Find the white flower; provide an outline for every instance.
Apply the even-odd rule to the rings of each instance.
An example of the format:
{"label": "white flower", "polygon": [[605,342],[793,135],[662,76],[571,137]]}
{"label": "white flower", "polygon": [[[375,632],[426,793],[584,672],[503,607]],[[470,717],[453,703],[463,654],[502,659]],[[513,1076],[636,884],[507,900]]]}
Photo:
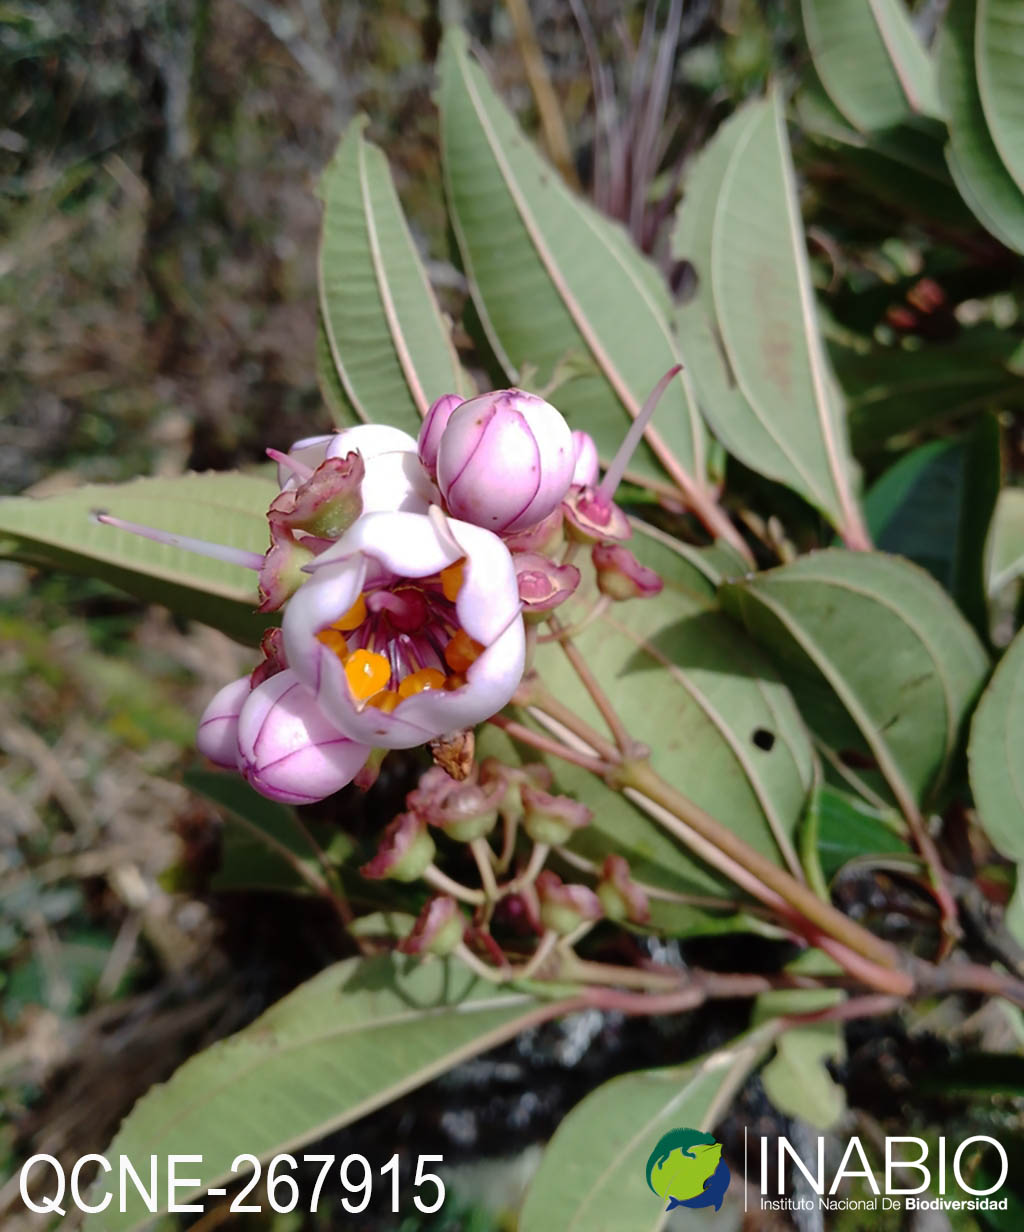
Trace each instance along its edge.
{"label": "white flower", "polygon": [[406,512],[365,513],[345,534],[310,565],[311,580],[300,587],[285,609],[282,631],[287,661],[332,724],[354,741],[384,748],[411,747],[484,721],[507,704],[522,678],[525,661],[525,640],[516,575],[511,556],[501,540],[485,529],[446,518],[438,509],[429,515]]}

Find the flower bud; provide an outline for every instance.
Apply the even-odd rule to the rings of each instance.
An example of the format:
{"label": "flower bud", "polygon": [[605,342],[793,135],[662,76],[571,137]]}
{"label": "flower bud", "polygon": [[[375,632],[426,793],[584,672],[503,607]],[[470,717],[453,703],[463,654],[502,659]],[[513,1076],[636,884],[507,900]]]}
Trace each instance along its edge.
{"label": "flower bud", "polygon": [[572,479],[573,486],[591,487],[597,483],[599,472],[599,460],[596,442],[588,433],[576,429],[572,434],[575,453],[574,469]]}
{"label": "flower bud", "polygon": [[652,597],[660,593],[663,588],[663,581],[656,572],[641,564],[629,549],[617,544],[597,544],[592,551],[592,558],[597,574],[597,584],[601,593],[615,600]]}
{"label": "flower bud", "polygon": [[595,891],[608,918],[615,921],[627,920],[636,924],[647,924],[650,915],[647,895],[639,885],[631,879],[627,861],[620,855],[611,854],[606,858],[602,871],[602,877]]}
{"label": "flower bud", "polygon": [[376,856],[359,870],[367,879],[389,879],[405,882],[417,881],[433,861],[436,849],[423,819],[409,812],[397,815],[384,832]]}
{"label": "flower bud", "polygon": [[613,501],[604,497],[594,488],[574,488],[565,499],[562,506],[565,517],[566,530],[570,537],[578,541],[591,544],[606,540],[625,540],[631,538],[632,530],[626,515]]}
{"label": "flower bud", "polygon": [[429,824],[440,828],[452,839],[459,842],[470,842],[491,832],[497,820],[499,802],[503,789],[498,783],[483,787],[471,780],[455,781],[440,767],[434,766],[421,777],[420,785],[407,795],[407,807]]}
{"label": "flower bud", "polygon": [[513,557],[516,572],[520,598],[524,606],[524,613],[547,612],[560,605],[574,593],[579,584],[581,576],[579,570],[572,564],[559,565],[538,553],[520,553]]}
{"label": "flower bud", "polygon": [[412,955],[432,954],[443,957],[453,952],[463,939],[466,923],[465,918],[455,900],[447,896],[435,896],[428,900],[421,911],[411,931],[399,944],[397,948],[402,953]]}
{"label": "flower bud", "polygon": [[527,530],[503,536],[505,543],[511,553],[537,553],[550,557],[558,556],[565,544],[563,507],[559,506],[543,520]]}
{"label": "flower bud", "polygon": [[569,425],[555,408],[539,397],[515,389],[489,392],[463,403],[453,411],[440,439],[437,455],[437,481],[451,515],[499,533],[515,533],[536,525],[555,510],[569,489],[576,459]]}
{"label": "flower bud", "polygon": [[326,719],[313,696],[289,669],[277,673],[252,690],[241,709],[238,722],[238,768],[253,787],[264,796],[292,804],[307,804],[327,797],[348,784],[367,759],[370,749],[347,738]]}
{"label": "flower bud", "polygon": [[432,479],[436,479],[438,450],[442,434],[454,410],[466,400],[456,394],[445,394],[434,401],[426,413],[418,438],[418,451],[420,459]]}
{"label": "flower bud", "polygon": [[553,784],[553,775],[548,766],[541,762],[532,762],[520,767],[506,765],[493,757],[486,757],[478,766],[480,784],[488,789],[500,784],[500,795],[496,806],[503,815],[518,817],[523,813],[522,788],[527,785],[533,786],[540,790],[548,790]]}
{"label": "flower bud", "polygon": [[200,720],[197,735],[197,746],[200,752],[217,765],[232,769],[237,769],[238,747],[238,717],[250,691],[250,679],[243,676],[220,689],[207,706]]}
{"label": "flower bud", "polygon": [[593,818],[593,811],[582,803],[564,795],[555,796],[525,783],[520,790],[524,811],[523,825],[533,842],[556,846],[564,845],[571,837],[573,832],[588,825]]}
{"label": "flower bud", "polygon": [[556,874],[549,870],[544,870],[538,876],[535,883],[540,905],[540,918],[544,927],[563,936],[571,934],[582,924],[600,919],[603,914],[602,905],[596,894],[586,886],[575,884],[564,884]]}

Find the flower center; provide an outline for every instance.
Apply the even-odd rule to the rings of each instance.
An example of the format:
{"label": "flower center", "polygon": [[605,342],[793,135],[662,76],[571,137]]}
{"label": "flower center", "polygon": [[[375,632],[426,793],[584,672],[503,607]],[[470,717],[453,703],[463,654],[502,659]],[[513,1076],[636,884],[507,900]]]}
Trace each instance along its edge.
{"label": "flower center", "polygon": [[316,635],[319,641],[340,659],[351,695],[358,708],[370,705],[390,713],[403,701],[427,690],[455,690],[466,683],[465,674],[485,648],[459,626],[455,603],[465,579],[465,563],[462,559],[435,576],[414,582],[404,579],[371,587],[361,594],[349,610]]}

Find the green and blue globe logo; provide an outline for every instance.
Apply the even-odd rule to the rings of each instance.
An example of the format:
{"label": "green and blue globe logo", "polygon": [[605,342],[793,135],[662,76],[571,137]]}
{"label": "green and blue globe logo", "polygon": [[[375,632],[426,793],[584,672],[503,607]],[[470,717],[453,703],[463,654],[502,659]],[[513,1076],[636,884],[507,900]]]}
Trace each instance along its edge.
{"label": "green and blue globe logo", "polygon": [[719,1211],[731,1178],[730,1170],[722,1157],[722,1147],[712,1135],[691,1128],[680,1128],[668,1132],[658,1142],[647,1161],[646,1174],[648,1186],[667,1204],[667,1211],[679,1207],[694,1208],[713,1207]]}

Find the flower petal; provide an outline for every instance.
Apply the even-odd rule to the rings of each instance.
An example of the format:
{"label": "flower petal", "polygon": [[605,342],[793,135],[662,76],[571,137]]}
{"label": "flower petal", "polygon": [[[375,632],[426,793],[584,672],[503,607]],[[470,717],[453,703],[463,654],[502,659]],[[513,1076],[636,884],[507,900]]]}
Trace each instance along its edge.
{"label": "flower petal", "polygon": [[250,693],[250,676],[245,676],[223,687],[208,704],[200,720],[197,733],[197,746],[200,752],[217,765],[233,769],[237,767],[238,745],[237,741],[239,714]]}

